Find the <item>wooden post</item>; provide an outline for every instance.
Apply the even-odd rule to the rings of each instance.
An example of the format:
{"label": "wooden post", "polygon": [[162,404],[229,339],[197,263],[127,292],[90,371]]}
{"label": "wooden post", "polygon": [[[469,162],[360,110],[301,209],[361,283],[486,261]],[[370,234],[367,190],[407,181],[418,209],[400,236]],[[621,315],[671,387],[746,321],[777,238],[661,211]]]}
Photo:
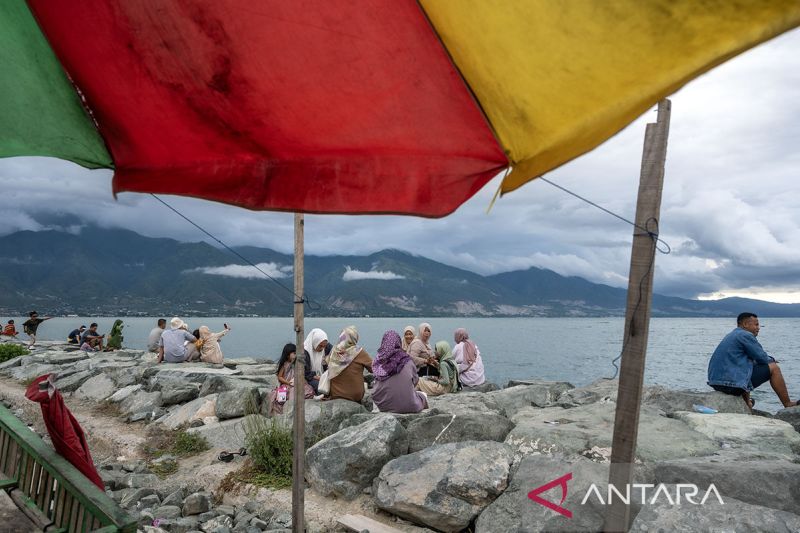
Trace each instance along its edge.
{"label": "wooden post", "polygon": [[304,389],[305,380],[304,376],[305,360],[303,347],[304,339],[304,214],[295,212],[294,234],[295,238],[294,247],[294,329],[296,333],[296,354],[294,375],[293,454],[292,517],[292,531],[302,533],[304,529],[304,409],[305,400]]}
{"label": "wooden post", "polygon": [[[609,482],[623,494],[632,480],[635,457],[652,298],[652,288],[656,243],[649,232],[658,233],[658,228],[670,118],[671,102],[665,99],[658,103],[657,122],[648,124],[646,129],[635,222],[640,227],[634,228],[625,324],[612,448]],[[627,531],[630,523],[630,507],[619,498],[613,498],[607,513],[605,524],[605,532]]]}

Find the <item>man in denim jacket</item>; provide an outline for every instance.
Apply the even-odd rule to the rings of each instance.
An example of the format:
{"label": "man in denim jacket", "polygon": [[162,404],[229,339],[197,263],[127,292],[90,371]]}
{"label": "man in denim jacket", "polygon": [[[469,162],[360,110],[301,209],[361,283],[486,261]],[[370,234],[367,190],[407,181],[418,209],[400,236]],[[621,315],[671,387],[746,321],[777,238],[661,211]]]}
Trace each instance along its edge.
{"label": "man in denim jacket", "polygon": [[800,403],[790,401],[786,385],[777,361],[766,353],[756,338],[760,329],[758,318],[754,313],[744,312],[737,316],[737,327],[722,340],[711,357],[708,369],[708,384],[716,390],[724,393],[743,397],[749,408],[752,408],[754,402],[750,399],[750,391],[768,380],[784,407],[796,406]]}

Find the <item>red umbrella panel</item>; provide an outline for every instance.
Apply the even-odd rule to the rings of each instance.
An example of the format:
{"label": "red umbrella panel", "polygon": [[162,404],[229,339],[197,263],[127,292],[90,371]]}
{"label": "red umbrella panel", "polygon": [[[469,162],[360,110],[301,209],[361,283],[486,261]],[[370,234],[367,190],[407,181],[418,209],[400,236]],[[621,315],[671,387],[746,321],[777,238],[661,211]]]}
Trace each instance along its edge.
{"label": "red umbrella panel", "polygon": [[55,450],[73,465],[99,488],[104,491],[104,484],[95,468],[84,433],[80,425],[65,404],[62,395],[53,385],[52,374],[46,374],[35,379],[26,390],[26,397],[30,400],[41,404],[43,418]]}

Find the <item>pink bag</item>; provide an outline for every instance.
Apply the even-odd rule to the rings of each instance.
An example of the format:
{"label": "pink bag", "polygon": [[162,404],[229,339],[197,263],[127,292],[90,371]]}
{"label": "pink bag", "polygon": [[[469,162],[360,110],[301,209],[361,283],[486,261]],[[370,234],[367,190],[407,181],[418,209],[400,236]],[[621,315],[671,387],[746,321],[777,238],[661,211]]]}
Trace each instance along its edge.
{"label": "pink bag", "polygon": [[288,391],[289,387],[285,384],[281,384],[277,389],[276,401],[280,404],[285,404],[288,399]]}

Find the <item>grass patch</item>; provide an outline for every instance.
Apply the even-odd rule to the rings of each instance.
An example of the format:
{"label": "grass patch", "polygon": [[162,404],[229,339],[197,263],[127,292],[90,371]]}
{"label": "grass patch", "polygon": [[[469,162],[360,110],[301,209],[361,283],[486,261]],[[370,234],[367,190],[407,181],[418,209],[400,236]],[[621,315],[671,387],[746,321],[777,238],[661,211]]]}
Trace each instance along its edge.
{"label": "grass patch", "polygon": [[178,470],[178,465],[177,461],[171,460],[165,460],[167,461],[155,462],[151,462],[147,464],[147,468],[152,472],[162,479],[177,472]]}
{"label": "grass patch", "polygon": [[30,354],[30,351],[21,345],[15,344],[0,344],[0,363],[7,361],[16,357],[22,356]]}
{"label": "grass patch", "polygon": [[224,477],[219,486],[217,494],[221,495],[233,491],[237,484],[243,483],[273,489],[283,489],[292,487],[292,479],[291,475],[278,475],[261,471],[258,467],[256,467],[252,460],[248,460],[240,469],[229,473]]}
{"label": "grass patch", "polygon": [[143,455],[150,460],[169,454],[179,457],[188,457],[205,451],[210,448],[208,441],[202,436],[195,433],[190,433],[182,429],[173,432],[163,431],[163,427],[148,432],[148,438],[142,448]]}

